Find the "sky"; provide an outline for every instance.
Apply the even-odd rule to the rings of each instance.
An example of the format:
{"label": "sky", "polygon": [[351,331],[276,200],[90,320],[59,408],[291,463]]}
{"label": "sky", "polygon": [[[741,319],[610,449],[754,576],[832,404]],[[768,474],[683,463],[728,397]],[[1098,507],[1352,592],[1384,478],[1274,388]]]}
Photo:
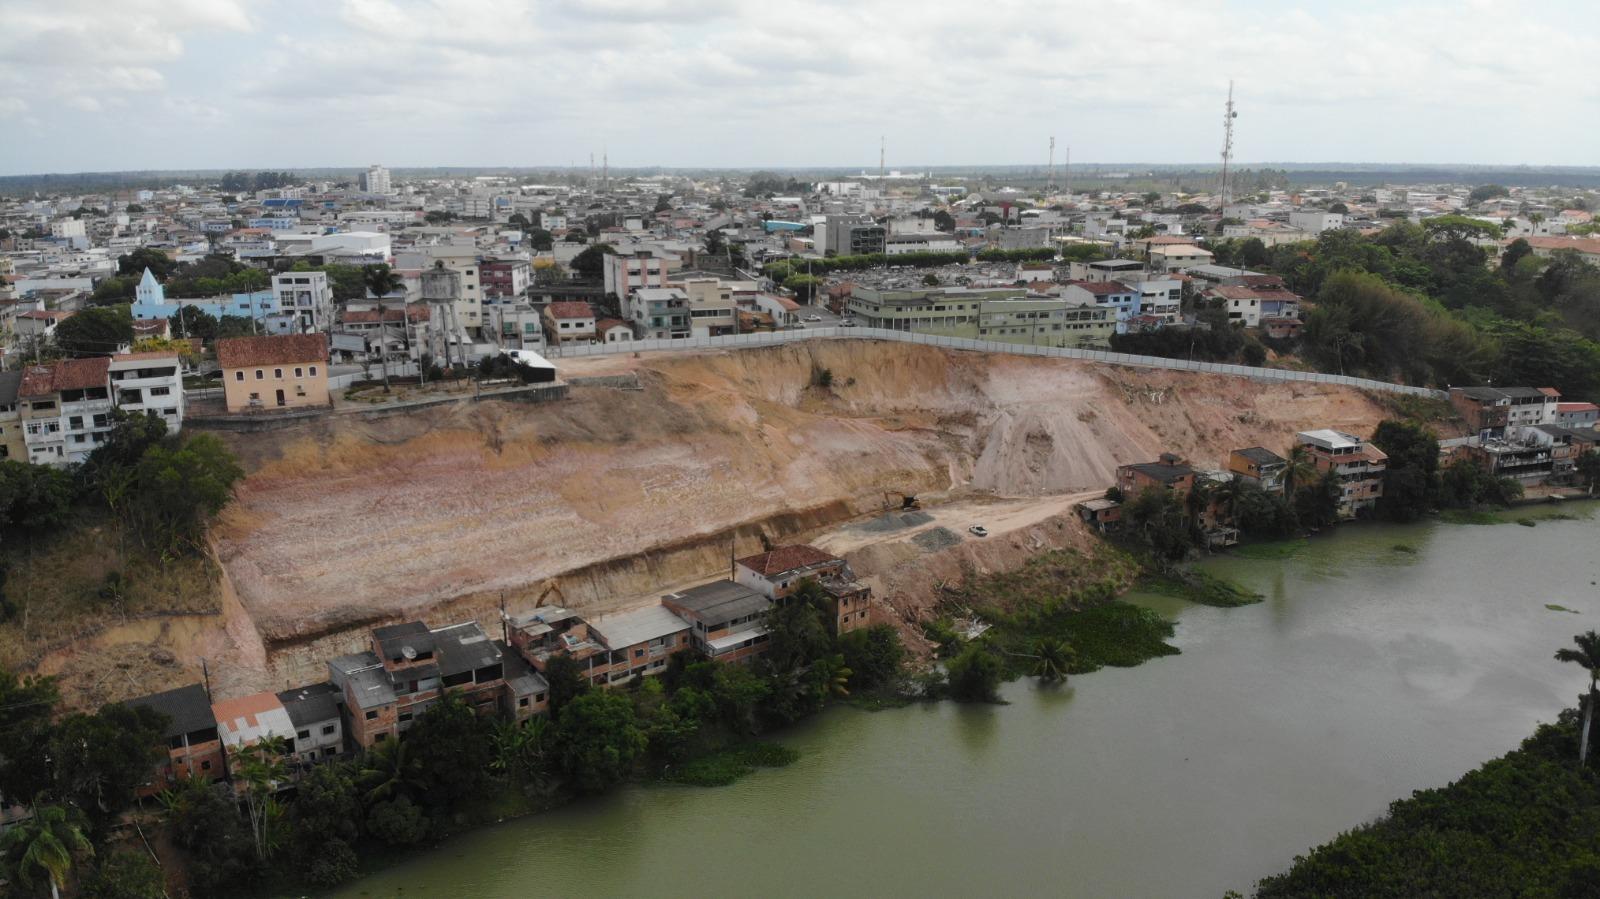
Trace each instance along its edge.
{"label": "sky", "polygon": [[876,167],[882,137],[888,166],[1045,164],[1051,135],[1075,163],[1216,163],[1222,145],[1222,104],[1235,81],[1237,161],[1600,165],[1600,10],[1593,0],[1296,3],[1271,0],[785,0],[4,0],[0,46],[0,174],[158,169],[360,166],[585,166],[604,151],[613,167]]}

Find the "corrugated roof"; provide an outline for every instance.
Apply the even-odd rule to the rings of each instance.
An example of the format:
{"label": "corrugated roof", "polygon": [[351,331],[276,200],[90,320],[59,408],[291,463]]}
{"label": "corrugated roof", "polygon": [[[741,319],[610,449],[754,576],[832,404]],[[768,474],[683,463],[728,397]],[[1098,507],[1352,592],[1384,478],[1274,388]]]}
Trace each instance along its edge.
{"label": "corrugated roof", "polygon": [[128,701],[126,705],[147,707],[167,715],[171,720],[165,736],[169,738],[192,732],[215,727],[216,723],[210,699],[204,688],[198,684],[190,685]]}
{"label": "corrugated roof", "polygon": [[664,596],[663,601],[679,606],[699,620],[712,627],[725,622],[763,611],[771,606],[771,601],[761,594],[734,582],[723,580]]}
{"label": "corrugated roof", "polygon": [[590,622],[591,632],[597,634],[609,649],[615,650],[656,639],[691,628],[690,624],[666,607],[657,605],[628,612],[611,615]]}

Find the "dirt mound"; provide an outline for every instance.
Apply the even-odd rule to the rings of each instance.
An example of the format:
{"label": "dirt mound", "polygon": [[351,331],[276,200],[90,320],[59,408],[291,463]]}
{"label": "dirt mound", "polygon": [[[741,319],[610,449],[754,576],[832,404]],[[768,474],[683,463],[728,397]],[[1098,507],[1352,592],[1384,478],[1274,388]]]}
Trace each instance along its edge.
{"label": "dirt mound", "polygon": [[[771,348],[567,363],[568,376],[637,375],[640,391],[576,386],[567,402],[536,406],[495,402],[447,407],[373,421],[334,416],[281,432],[227,436],[253,469],[215,533],[219,554],[238,597],[270,648],[353,643],[361,625],[415,615],[436,623],[494,609],[502,593],[513,610],[552,592],[578,609],[603,609],[655,593],[664,585],[724,574],[729,554],[760,551],[762,539],[788,540],[858,516],[884,513],[886,491],[954,498],[973,493],[1036,497],[1100,488],[1112,482],[1115,465],[1174,449],[1203,465],[1218,465],[1232,447],[1260,444],[1282,451],[1295,429],[1326,426],[1369,432],[1382,411],[1358,392],[1318,385],[1260,384],[1239,379],[1116,369],[1071,361],[961,353],[899,343],[822,341]],[[816,368],[833,372],[831,390],[810,386]]]}

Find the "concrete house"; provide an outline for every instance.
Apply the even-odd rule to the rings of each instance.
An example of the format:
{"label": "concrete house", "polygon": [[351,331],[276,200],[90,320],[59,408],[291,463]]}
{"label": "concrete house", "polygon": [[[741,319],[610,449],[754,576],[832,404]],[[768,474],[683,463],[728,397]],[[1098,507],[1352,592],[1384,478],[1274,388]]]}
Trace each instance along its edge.
{"label": "concrete house", "polygon": [[624,682],[640,676],[659,674],[664,671],[671,656],[692,648],[691,624],[664,606],[652,606],[632,611],[601,617],[589,623],[590,633],[609,651],[608,662],[603,670],[597,667],[592,670],[592,678],[604,677],[604,683],[612,684]]}
{"label": "concrete house", "polygon": [[295,734],[293,724],[281,701],[274,692],[262,692],[213,703],[212,709],[220,738],[225,750],[237,750],[273,738],[281,738],[291,742]]}
{"label": "concrete house", "polygon": [[28,460],[27,448],[18,401],[18,393],[22,378],[22,371],[0,371],[0,460],[11,459],[22,461]]}
{"label": "concrete house", "polygon": [[1296,434],[1296,443],[1306,446],[1319,473],[1335,472],[1340,482],[1339,515],[1349,519],[1374,508],[1382,493],[1387,456],[1372,444],[1352,435],[1329,429],[1321,429]]}
{"label": "concrete house", "polygon": [[339,706],[342,695],[340,690],[330,682],[323,682],[276,694],[288,717],[293,730],[292,749],[296,759],[308,763],[337,757],[344,753],[344,730]]}
{"label": "concrete house", "polygon": [[22,426],[28,461],[38,464],[66,465],[85,461],[95,448],[106,440],[112,428],[113,405],[109,384],[109,356],[69,359],[45,366],[31,366],[23,370],[17,393],[18,414]]}
{"label": "concrete house", "polygon": [[1235,475],[1259,486],[1269,492],[1281,495],[1285,489],[1285,478],[1288,464],[1285,458],[1260,446],[1234,450],[1230,453],[1227,470]]}
{"label": "concrete house", "polygon": [[1466,422],[1470,430],[1481,437],[1503,438],[1510,428],[1549,424],[1557,424],[1561,393],[1553,388],[1509,387],[1454,387],[1449,390],[1449,401]]}
{"label": "concrete house", "polygon": [[137,790],[138,796],[151,796],[177,784],[182,778],[199,777],[214,781],[226,777],[224,751],[209,695],[199,683],[128,701],[127,705],[148,707],[167,716],[169,724],[163,736],[167,750],[167,758],[157,765],[151,780]]}
{"label": "concrete house", "polygon": [[330,406],[328,387],[328,340],[324,334],[289,335],[247,337],[219,340],[216,348],[218,361],[223,373],[223,385],[227,410],[235,413],[270,409],[323,408]]}
{"label": "concrete house", "polygon": [[1117,487],[1124,497],[1131,500],[1150,488],[1172,491],[1181,498],[1193,489],[1196,476],[1195,470],[1174,453],[1162,453],[1157,462],[1128,464],[1117,467]]}
{"label": "concrete house", "polygon": [[164,420],[170,434],[181,430],[185,408],[181,361],[177,355],[169,352],[140,352],[121,354],[110,357],[108,371],[114,405],[125,412],[154,414]]}
{"label": "concrete house", "polygon": [[870,605],[870,590],[859,582],[845,560],[807,545],[791,545],[737,560],[734,566],[734,581],[780,604],[795,592],[806,579],[815,580],[824,591],[831,610],[830,628],[836,635],[863,628],[868,624]]}
{"label": "concrete house", "polygon": [[509,617],[506,622],[510,645],[542,676],[553,657],[564,656],[571,658],[593,683],[603,683],[610,669],[610,650],[591,635],[588,623],[575,612],[561,607],[538,607],[530,613]]}
{"label": "concrete house", "polygon": [[663,596],[662,602],[665,607],[691,623],[693,643],[712,660],[728,663],[745,663],[766,650],[769,637],[764,621],[773,602],[764,595],[746,586],[730,581],[718,581]]}
{"label": "concrete house", "polygon": [[565,301],[549,303],[544,310],[545,328],[548,340],[553,343],[592,342],[596,334],[596,316],[590,304],[584,302]]}

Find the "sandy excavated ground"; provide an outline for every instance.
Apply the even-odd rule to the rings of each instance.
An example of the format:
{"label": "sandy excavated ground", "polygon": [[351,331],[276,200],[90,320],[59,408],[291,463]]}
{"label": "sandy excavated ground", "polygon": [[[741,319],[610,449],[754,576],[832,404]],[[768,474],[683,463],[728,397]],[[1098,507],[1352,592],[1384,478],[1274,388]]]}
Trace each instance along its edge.
{"label": "sandy excavated ground", "polygon": [[[812,344],[697,354],[677,353],[575,360],[561,364],[566,378],[637,370],[643,390],[575,387],[568,402],[534,406],[500,402],[471,404],[370,421],[338,416],[277,433],[228,436],[252,471],[214,533],[219,555],[242,607],[272,652],[303,648],[308,656],[352,643],[365,625],[410,616],[436,623],[491,615],[503,593],[514,611],[542,597],[594,612],[624,607],[660,594],[662,588],[707,580],[725,573],[729,552],[758,552],[761,540],[813,536],[835,551],[852,552],[850,529],[829,530],[885,508],[885,491],[915,492],[931,501],[935,524],[959,534],[978,520],[997,530],[1062,532],[1073,494],[1102,492],[1119,464],[1174,449],[1201,465],[1220,467],[1230,448],[1260,444],[1283,452],[1296,429],[1331,426],[1368,434],[1383,411],[1362,393],[1319,385],[1260,384],[1241,379],[1112,368],[1070,361],[962,353],[895,343],[820,341]],[[832,371],[833,390],[811,387],[814,370]],[[1000,554],[998,540],[963,552]],[[984,497],[1023,498],[993,506]]]}

